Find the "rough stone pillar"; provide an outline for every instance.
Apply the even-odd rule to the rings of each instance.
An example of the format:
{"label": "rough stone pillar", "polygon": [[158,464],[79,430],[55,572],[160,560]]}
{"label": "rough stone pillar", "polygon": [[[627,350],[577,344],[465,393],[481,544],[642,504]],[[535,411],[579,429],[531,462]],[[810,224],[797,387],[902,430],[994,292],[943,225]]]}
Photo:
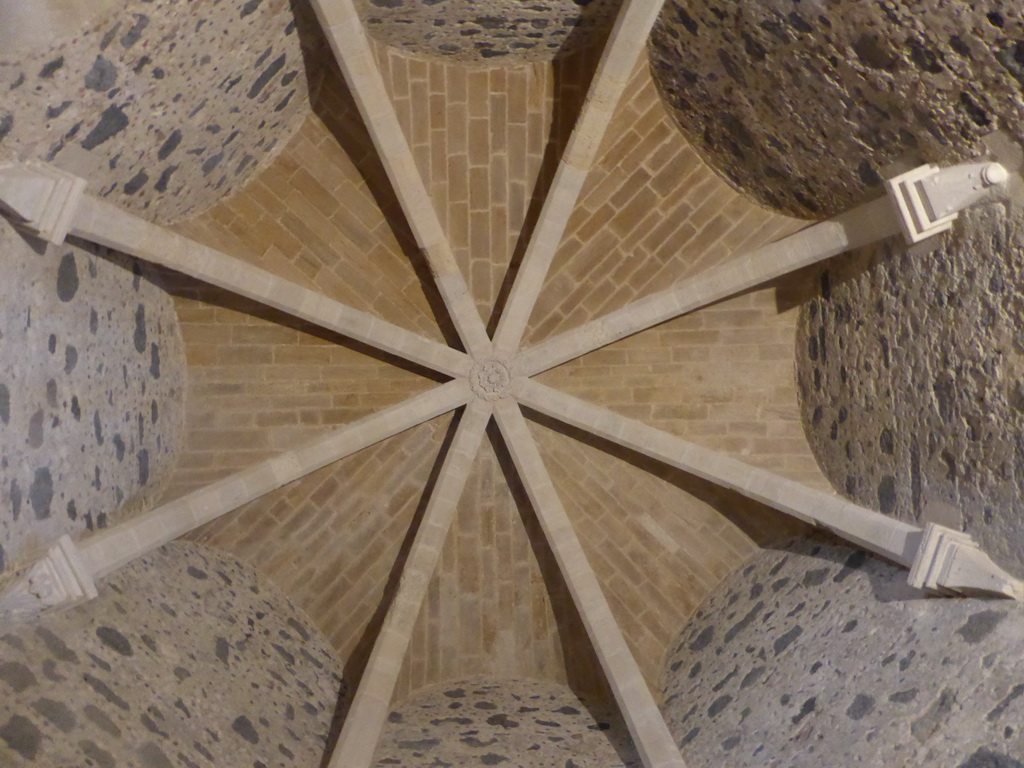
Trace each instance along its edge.
{"label": "rough stone pillar", "polygon": [[0,58],[8,58],[22,52],[32,52],[51,47],[55,41],[77,34],[89,23],[117,5],[121,0],[77,0],[70,2],[63,0],[35,0],[29,3],[22,0],[0,0]]}

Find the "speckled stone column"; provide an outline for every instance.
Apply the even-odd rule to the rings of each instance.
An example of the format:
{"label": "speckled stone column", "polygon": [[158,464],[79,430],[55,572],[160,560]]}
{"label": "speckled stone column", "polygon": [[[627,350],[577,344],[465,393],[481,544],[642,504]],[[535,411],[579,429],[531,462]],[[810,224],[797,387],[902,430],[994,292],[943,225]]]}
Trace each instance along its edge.
{"label": "speckled stone column", "polygon": [[914,766],[937,765],[964,768],[1020,768],[1024,747],[1024,668],[1019,647],[1024,631],[1024,606],[1007,600],[927,599],[908,591],[899,568],[823,537],[797,541],[780,550],[765,550],[725,580],[698,611],[667,658],[664,675],[665,715],[690,767],[783,765],[795,768],[828,765]]}
{"label": "speckled stone column", "polygon": [[621,717],[601,703],[582,700],[563,684],[528,680],[471,679],[416,693],[392,712],[375,760],[378,767],[397,765],[413,768],[444,765],[455,766],[497,765],[536,768],[638,768],[641,764]]}
{"label": "speckled stone column", "polygon": [[[271,158],[307,116],[309,86],[295,17],[289,0],[230,0],[184,5],[172,0],[121,0],[71,34],[47,38],[47,45],[23,50],[0,47],[0,161],[10,158],[44,160],[89,180],[91,192],[149,218],[166,221],[201,212],[238,187]],[[315,50],[322,39],[313,34],[304,40]]]}
{"label": "speckled stone column", "polygon": [[136,561],[101,584],[99,597],[82,607],[0,634],[0,764],[12,768],[92,765],[101,768],[142,765],[152,768],[205,765],[282,767],[315,765],[323,753],[341,683],[338,664],[328,643],[282,594],[241,563],[197,545],[176,542]]}
{"label": "speckled stone column", "polygon": [[776,210],[803,217],[825,218],[873,196],[890,163],[899,160],[911,167],[926,161],[947,164],[976,152],[979,138],[999,128],[1024,142],[1024,28],[1018,4],[994,0],[969,3],[927,0],[893,3],[869,3],[853,0],[798,4],[787,0],[704,2],[667,0],[649,44],[655,82],[677,124],[704,159],[739,189]]}
{"label": "speckled stone column", "polygon": [[12,567],[64,533],[73,534],[114,524],[120,507],[135,501],[127,510],[140,507],[170,467],[183,439],[185,358],[176,316],[170,296],[150,280],[150,273],[126,257],[68,243],[57,248],[26,240],[0,219],[0,259],[5,278],[0,284],[0,571]]}
{"label": "speckled stone column", "polygon": [[1024,221],[998,205],[964,213],[951,233],[932,253],[908,254],[899,244],[884,244],[835,261],[818,274],[816,293],[801,311],[796,349],[799,390],[805,431],[820,466],[837,490],[856,501],[910,522],[934,521],[971,534],[996,562],[1018,577],[1024,574],[1024,340],[1024,297],[1019,289],[1024,278]]}
{"label": "speckled stone column", "polygon": [[600,39],[616,14],[617,4],[609,0],[536,0],[528,4],[503,0],[452,0],[443,3],[414,0],[359,0],[359,12],[369,33],[380,42],[422,55],[441,56],[464,61],[487,61],[504,64],[514,61],[545,61],[584,47]]}

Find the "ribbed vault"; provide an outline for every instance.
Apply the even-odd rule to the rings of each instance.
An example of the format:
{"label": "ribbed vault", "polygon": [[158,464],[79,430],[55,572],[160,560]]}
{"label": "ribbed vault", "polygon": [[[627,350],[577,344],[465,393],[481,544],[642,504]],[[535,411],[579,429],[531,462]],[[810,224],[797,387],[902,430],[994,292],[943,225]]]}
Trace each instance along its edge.
{"label": "ribbed vault", "polygon": [[252,561],[309,611],[346,663],[346,678],[359,685],[329,765],[368,766],[392,701],[438,682],[477,675],[544,678],[615,699],[645,766],[684,765],[651,692],[673,634],[711,588],[758,547],[797,526],[771,509],[836,530],[916,571],[930,533],[829,496],[801,437],[788,348],[800,280],[776,292],[769,280],[851,246],[895,233],[895,220],[871,207],[797,233],[800,223],[751,206],[700,162],[663,113],[641,53],[660,3],[626,2],[605,46],[547,64],[488,70],[411,58],[366,39],[351,0],[320,0],[314,4],[343,74],[331,72],[300,132],[261,176],[236,196],[169,234],[88,196],[71,216],[71,233],[160,264],[179,307],[191,375],[187,446],[161,507],[79,545],[86,570],[99,578],[141,551],[185,533]]}

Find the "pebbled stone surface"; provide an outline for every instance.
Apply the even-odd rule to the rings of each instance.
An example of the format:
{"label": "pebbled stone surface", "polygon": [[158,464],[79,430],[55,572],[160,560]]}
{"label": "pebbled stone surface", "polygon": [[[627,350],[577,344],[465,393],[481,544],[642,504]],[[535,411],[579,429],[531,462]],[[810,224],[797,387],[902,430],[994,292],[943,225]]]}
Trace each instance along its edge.
{"label": "pebbled stone surface", "polygon": [[1024,606],[1007,600],[925,599],[905,586],[906,571],[824,536],[795,541],[778,550],[762,550],[749,564],[730,575],[700,608],[667,657],[664,679],[665,716],[689,766],[784,766],[796,768],[835,764],[839,754],[844,765],[886,766],[1019,767],[1024,750],[1024,668],[1018,646],[1024,627]]}
{"label": "pebbled stone surface", "polygon": [[369,34],[382,43],[422,55],[448,57],[456,60],[501,63],[513,61],[544,61],[585,47],[600,39],[612,25],[619,5],[616,0],[534,0],[528,3],[507,0],[359,0],[358,9]]}
{"label": "pebbled stone surface", "polygon": [[66,244],[60,247],[28,243],[0,218],[0,260],[5,278],[0,282],[0,571],[9,570],[60,535],[107,527],[153,497],[182,444],[184,423],[185,357],[173,300],[134,260],[97,248]]}
{"label": "pebbled stone surface", "polygon": [[249,567],[202,546],[175,542],[130,564],[101,584],[98,599],[68,612],[0,632],[0,764],[6,768],[70,766],[128,767],[255,766],[278,768],[318,765],[342,683],[338,663],[328,643],[297,608]]}
{"label": "pebbled stone surface", "polygon": [[388,766],[424,767],[501,765],[507,768],[632,768],[642,766],[619,714],[602,705],[587,704],[564,685],[541,681],[471,679],[416,693],[391,713],[374,760],[377,768]]}
{"label": "pebbled stone surface", "polygon": [[186,13],[175,0],[127,0],[72,39],[56,40],[48,49],[9,58],[0,50],[0,161],[12,158],[45,160],[88,179],[91,192],[154,220],[168,221],[199,213],[241,185],[274,155],[309,112],[309,89],[296,22],[288,0],[228,0],[196,4]]}
{"label": "pebbled stone surface", "polygon": [[888,242],[830,262],[818,277],[818,293],[801,307],[796,346],[798,386],[804,427],[816,459],[837,491],[865,505],[910,522],[932,521],[969,532],[996,561],[1019,577],[1024,575],[1024,376],[1024,300],[1018,287],[1024,282],[1024,222],[1000,206],[987,206],[964,213],[938,249],[909,255],[900,242]]}
{"label": "pebbled stone surface", "polygon": [[846,0],[805,4],[789,0],[698,2],[694,0],[667,0],[648,45],[655,81],[673,119],[704,159],[739,189],[773,209],[796,216],[822,219],[879,193],[876,188],[890,163],[949,162],[976,154],[979,138],[999,128],[1024,142],[1024,24],[1020,4],[994,0],[966,3],[949,0],[905,0],[881,3]]}

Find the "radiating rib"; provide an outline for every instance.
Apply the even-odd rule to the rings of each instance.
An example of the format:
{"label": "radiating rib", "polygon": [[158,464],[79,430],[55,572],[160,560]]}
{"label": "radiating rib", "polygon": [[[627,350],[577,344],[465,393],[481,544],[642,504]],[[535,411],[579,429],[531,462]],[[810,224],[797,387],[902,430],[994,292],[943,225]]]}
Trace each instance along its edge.
{"label": "radiating rib", "polygon": [[375,348],[453,377],[468,374],[472,361],[463,353],[382,320],[266,271],[146,221],[113,205],[84,195],[72,220],[71,233],[78,237],[180,272],[371,346]]}
{"label": "radiating rib", "polygon": [[514,384],[514,393],[523,404],[549,416],[737,492],[811,524],[824,527],[850,541],[907,567],[913,565],[923,529],[886,516],[843,499],[808,487],[768,471],[745,464],[721,453],[696,445],[671,434],[568,395],[531,380],[519,379]]}
{"label": "radiating rib", "polygon": [[901,232],[899,221],[888,198],[881,198],[815,225],[678,283],[672,287],[643,298],[605,316],[549,339],[521,353],[514,361],[513,369],[518,375],[531,376],[626,337],[843,252]]}
{"label": "radiating rib", "polygon": [[426,255],[441,295],[462,340],[470,354],[478,358],[488,355],[491,346],[478,311],[460,271],[389,97],[362,24],[352,0],[313,0],[312,4],[343,72],[417,242]]}
{"label": "radiating rib", "polygon": [[495,415],[509,451],[590,638],[645,768],[685,768],[685,764],[676,745],[632,655],[562,505],[531,434],[516,402],[505,399],[495,404]]}
{"label": "radiating rib", "polygon": [[620,10],[580,114],[555,175],[496,331],[494,343],[497,358],[507,357],[516,351],[540,293],[552,260],[561,240],[587,175],[595,163],[601,143],[664,0],[626,0]]}
{"label": "radiating rib", "polygon": [[105,575],[146,553],[204,524],[264,495],[342,458],[465,404],[472,395],[465,378],[445,384],[375,414],[366,417],[297,448],[279,455],[79,542],[79,550],[85,564],[95,579]]}
{"label": "radiating rib", "polygon": [[435,570],[491,413],[490,403],[477,399],[470,402],[463,415],[405,564],[397,590],[374,646],[329,764],[329,768],[370,768],[379,739],[389,711],[394,690],[427,589]]}

